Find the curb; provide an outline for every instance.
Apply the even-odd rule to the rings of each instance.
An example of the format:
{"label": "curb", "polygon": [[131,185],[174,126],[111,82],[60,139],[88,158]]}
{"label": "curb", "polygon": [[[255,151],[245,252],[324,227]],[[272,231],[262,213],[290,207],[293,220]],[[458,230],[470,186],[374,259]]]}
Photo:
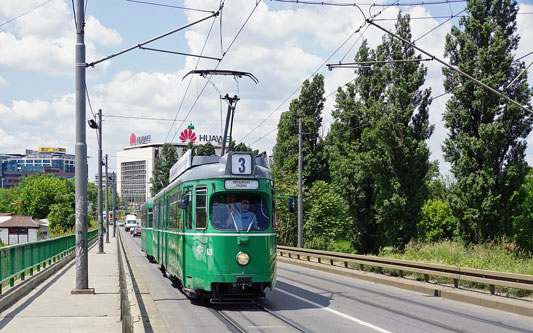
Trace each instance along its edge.
{"label": "curb", "polygon": [[347,269],[342,267],[310,262],[278,256],[277,261],[321,271],[358,279],[421,293],[428,295],[461,302],[513,313],[525,316],[533,317],[533,302],[525,300],[507,298],[496,295],[491,295],[478,292],[438,285],[429,284],[424,282],[414,281],[398,277],[392,277],[363,271]]}

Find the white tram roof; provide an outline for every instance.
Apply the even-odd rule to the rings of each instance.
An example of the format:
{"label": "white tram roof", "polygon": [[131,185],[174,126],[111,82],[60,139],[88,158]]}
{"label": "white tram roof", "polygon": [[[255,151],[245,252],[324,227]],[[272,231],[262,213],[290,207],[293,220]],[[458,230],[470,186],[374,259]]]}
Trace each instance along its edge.
{"label": "white tram roof", "polygon": [[[266,153],[263,153],[255,157],[252,152],[231,152],[222,156],[196,156],[192,157],[192,162],[189,167],[176,176],[165,189],[158,193],[153,199],[157,198],[169,189],[176,185],[184,182],[203,179],[218,178],[261,179],[265,179],[274,180],[270,169]],[[252,165],[251,167],[252,173],[249,175],[234,175],[231,173],[230,156],[233,154],[247,154],[251,156]],[[176,164],[180,163],[179,160]]]}

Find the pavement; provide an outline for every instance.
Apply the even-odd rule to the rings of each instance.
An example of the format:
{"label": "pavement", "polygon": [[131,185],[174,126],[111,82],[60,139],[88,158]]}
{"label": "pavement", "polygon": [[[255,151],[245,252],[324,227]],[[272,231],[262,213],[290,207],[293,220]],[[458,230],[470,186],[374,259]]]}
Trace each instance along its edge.
{"label": "pavement", "polygon": [[108,244],[104,238],[104,254],[98,254],[98,244],[93,245],[89,250],[88,259],[88,288],[94,288],[94,294],[72,293],[76,286],[76,271],[75,260],[71,261],[11,306],[0,313],[0,332],[7,332],[100,332],[121,332],[122,326],[120,319],[120,293],[117,240],[110,235]]}

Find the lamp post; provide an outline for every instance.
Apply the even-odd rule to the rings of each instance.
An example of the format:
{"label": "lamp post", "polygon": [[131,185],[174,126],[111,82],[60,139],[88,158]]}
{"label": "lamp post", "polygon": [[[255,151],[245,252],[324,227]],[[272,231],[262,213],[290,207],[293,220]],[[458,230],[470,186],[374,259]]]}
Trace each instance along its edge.
{"label": "lamp post", "polygon": [[[98,118],[98,124],[96,124],[95,120],[91,119],[88,122],[90,127],[97,130],[98,148],[98,250],[97,254],[104,254],[103,233],[103,221],[102,188],[102,111],[103,110],[99,109],[97,114]],[[107,212],[106,217],[107,219]]]}

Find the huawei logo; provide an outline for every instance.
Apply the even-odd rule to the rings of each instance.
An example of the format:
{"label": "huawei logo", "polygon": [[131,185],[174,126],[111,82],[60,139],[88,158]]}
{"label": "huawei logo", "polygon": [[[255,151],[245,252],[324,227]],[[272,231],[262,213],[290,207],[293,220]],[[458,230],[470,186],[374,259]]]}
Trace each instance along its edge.
{"label": "huawei logo", "polygon": [[130,137],[130,146],[136,145],[136,137],[134,133],[132,133]]}
{"label": "huawei logo", "polygon": [[188,128],[181,132],[180,136],[180,140],[184,143],[188,141],[193,142],[195,142],[197,138],[195,133],[194,133],[192,129]]}

